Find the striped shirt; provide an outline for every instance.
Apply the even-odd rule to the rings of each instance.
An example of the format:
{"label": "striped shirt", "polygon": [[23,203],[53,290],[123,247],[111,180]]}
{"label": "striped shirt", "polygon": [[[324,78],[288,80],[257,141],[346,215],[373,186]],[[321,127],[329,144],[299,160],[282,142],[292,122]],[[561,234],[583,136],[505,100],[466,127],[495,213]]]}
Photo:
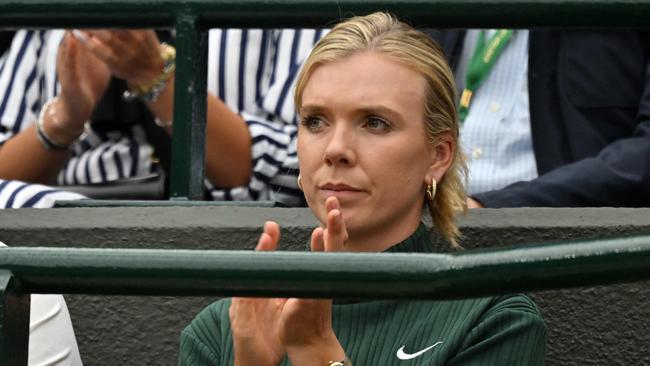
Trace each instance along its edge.
{"label": "striped shirt", "polygon": [[60,190],[38,184],[28,184],[23,182],[12,180],[4,180],[0,179],[0,208],[49,208],[53,206],[55,201],[60,200],[71,200],[82,199],[86,197],[79,194]]}
{"label": "striped shirt", "polygon": [[[224,30],[214,29],[209,32],[208,91],[219,97],[234,111],[242,115],[248,125],[253,145],[252,149],[253,171],[248,185],[226,190],[216,189],[205,181],[213,200],[273,200],[292,206],[302,204],[302,195],[297,186],[296,179],[298,166],[295,146],[296,120],[292,92],[299,67],[315,43],[325,34],[325,30],[303,29],[299,30],[289,29],[270,30],[252,29],[245,30],[235,29]],[[0,60],[0,144],[34,123],[43,105],[59,93],[60,86],[56,77],[56,54],[64,32],[60,30],[23,30],[16,33],[11,47]],[[147,141],[142,127],[137,125],[129,131],[105,133],[88,128],[71,148],[72,156],[58,175],[58,183],[62,185],[99,183],[147,175],[156,170],[157,166],[152,163],[153,148]]]}

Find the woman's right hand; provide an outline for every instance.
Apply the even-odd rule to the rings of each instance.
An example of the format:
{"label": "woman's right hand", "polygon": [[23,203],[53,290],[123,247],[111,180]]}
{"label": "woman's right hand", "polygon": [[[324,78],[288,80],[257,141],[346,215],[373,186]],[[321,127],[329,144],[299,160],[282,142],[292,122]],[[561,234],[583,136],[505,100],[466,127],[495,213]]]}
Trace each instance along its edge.
{"label": "woman's right hand", "polygon": [[85,122],[89,119],[96,105],[107,88],[110,78],[110,72],[104,63],[87,50],[70,32],[66,32],[58,51],[57,60],[57,75],[62,88],[55,106],[57,127],[62,130],[81,133]]}
{"label": "woman's right hand", "polygon": [[[279,332],[279,321],[281,312],[287,300],[279,298],[247,298],[233,298],[229,312],[233,339],[235,366],[278,366],[286,354],[280,341]],[[271,251],[276,249],[279,241],[280,233],[279,226],[274,222],[265,222],[264,231],[257,244],[256,251]]]}
{"label": "woman's right hand", "polygon": [[138,86],[150,84],[154,80],[162,73],[165,65],[161,55],[161,44],[154,30],[125,29],[121,30],[108,30],[98,29],[94,30],[78,31],[79,36],[84,39],[84,46],[106,65],[113,75],[126,81],[131,86]]}
{"label": "woman's right hand", "polygon": [[[287,301],[282,313],[280,332],[280,337],[289,359],[293,365],[326,365],[328,361],[345,359],[345,352],[333,329],[332,322],[332,299],[312,299],[292,298]],[[334,197],[328,197],[325,203],[327,214],[326,226],[314,229],[311,236],[311,251],[316,252],[340,252],[345,250],[345,244],[348,238],[348,234],[339,201]]]}

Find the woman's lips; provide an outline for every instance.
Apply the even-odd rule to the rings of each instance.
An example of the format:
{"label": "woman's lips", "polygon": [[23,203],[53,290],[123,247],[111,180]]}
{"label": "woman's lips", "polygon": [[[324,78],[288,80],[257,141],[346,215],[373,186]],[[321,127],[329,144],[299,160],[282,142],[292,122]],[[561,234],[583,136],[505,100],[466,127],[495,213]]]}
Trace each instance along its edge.
{"label": "woman's lips", "polygon": [[319,190],[324,193],[326,197],[332,196],[343,199],[352,198],[364,193],[365,191],[361,189],[344,184],[331,184],[330,183],[319,186]]}

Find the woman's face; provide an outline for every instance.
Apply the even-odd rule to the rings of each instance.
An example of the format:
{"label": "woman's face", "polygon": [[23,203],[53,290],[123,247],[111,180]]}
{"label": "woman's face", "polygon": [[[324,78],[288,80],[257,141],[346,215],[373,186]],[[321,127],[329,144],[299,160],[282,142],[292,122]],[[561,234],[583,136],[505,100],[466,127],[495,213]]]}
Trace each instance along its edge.
{"label": "woman's face", "polygon": [[303,91],[300,110],[301,122],[299,130],[298,147],[302,185],[308,203],[322,224],[326,221],[325,199],[330,196],[338,197],[349,236],[347,251],[381,251],[411,234],[419,224],[422,212],[425,185],[430,184],[432,178],[441,179],[451,160],[451,142],[443,137],[435,146],[427,141],[424,124],[425,79],[418,73],[377,52],[368,51],[356,54],[344,60],[319,66],[314,70]]}

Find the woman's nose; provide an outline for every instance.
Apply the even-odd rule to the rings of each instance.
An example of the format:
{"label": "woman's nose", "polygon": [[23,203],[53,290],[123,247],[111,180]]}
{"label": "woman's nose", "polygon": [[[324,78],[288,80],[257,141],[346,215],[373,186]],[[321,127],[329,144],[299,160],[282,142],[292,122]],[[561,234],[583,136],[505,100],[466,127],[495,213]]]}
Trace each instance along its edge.
{"label": "woman's nose", "polygon": [[329,166],[345,165],[350,166],[354,165],[356,162],[356,145],[353,131],[346,128],[335,128],[332,132],[328,141],[324,155],[324,161]]}

